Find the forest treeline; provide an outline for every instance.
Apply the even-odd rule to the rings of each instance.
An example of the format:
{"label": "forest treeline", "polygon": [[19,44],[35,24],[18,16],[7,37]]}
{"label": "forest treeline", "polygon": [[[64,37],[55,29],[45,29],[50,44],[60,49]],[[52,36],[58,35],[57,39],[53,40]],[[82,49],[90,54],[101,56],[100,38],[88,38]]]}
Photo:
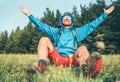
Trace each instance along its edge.
{"label": "forest treeline", "polygon": [[[115,7],[115,9],[107,18],[99,27],[99,28],[92,33],[85,39],[79,44],[82,45],[86,45],[91,53],[93,51],[97,51],[100,49],[96,46],[96,42],[103,42],[105,46],[105,48],[101,50],[102,53],[107,54],[119,54],[120,52],[120,1],[118,0],[113,2],[112,2]],[[47,36],[43,33],[30,22],[24,27],[25,28],[21,30],[19,26],[8,35],[8,32],[6,31],[0,33],[0,53],[14,53],[25,54],[23,53],[30,54],[36,54],[37,52],[37,46],[39,41],[42,36]],[[75,22],[74,27],[82,26],[90,22],[96,18],[102,13],[103,13],[103,8],[107,8],[111,7],[105,4],[104,0],[97,0],[97,3],[90,3],[88,7],[79,5],[80,9],[81,10],[76,9],[79,7],[73,6],[73,11],[71,12],[74,16],[75,18]],[[47,7],[44,13],[43,12],[44,16],[38,19],[42,20],[41,21],[49,25],[54,27],[58,27],[59,25],[59,18],[61,15],[61,13],[59,9],[58,9],[55,11],[53,11],[48,8]]]}

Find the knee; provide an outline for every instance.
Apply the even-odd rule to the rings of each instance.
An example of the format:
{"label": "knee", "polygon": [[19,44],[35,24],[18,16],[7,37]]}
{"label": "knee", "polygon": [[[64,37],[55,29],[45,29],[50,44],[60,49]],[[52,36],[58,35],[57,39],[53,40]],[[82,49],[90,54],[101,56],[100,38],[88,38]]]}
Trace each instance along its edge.
{"label": "knee", "polygon": [[85,46],[80,46],[79,49],[82,50],[87,50],[87,47]]}
{"label": "knee", "polygon": [[41,43],[45,42],[48,42],[49,38],[47,37],[41,37],[39,43],[43,42]]}
{"label": "knee", "polygon": [[88,50],[86,46],[81,46],[77,49],[76,54],[82,53],[84,53],[88,52]]}

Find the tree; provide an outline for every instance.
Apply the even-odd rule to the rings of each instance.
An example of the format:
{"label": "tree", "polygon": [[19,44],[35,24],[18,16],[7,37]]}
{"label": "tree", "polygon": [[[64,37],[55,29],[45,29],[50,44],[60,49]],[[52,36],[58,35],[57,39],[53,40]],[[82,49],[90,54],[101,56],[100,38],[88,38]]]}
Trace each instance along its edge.
{"label": "tree", "polygon": [[25,28],[24,26],[24,28],[19,39],[19,42],[18,42],[20,50],[18,51],[21,53],[29,53],[30,49],[31,42],[32,34],[32,28],[33,30],[32,25],[30,21]]}
{"label": "tree", "polygon": [[19,46],[18,45],[20,44],[18,44],[20,36],[22,31],[21,32],[20,27],[17,27],[16,31],[15,29],[15,33],[13,30],[7,42],[6,47],[6,52],[9,53],[19,53]]}
{"label": "tree", "polygon": [[35,53],[36,55],[37,51],[38,43],[40,39],[43,35],[43,34],[38,28],[34,27],[33,26],[32,32],[31,43],[29,47],[30,47],[30,49],[29,53]]}
{"label": "tree", "polygon": [[5,48],[8,38],[8,32],[6,30],[5,32],[1,32],[0,37],[0,53],[5,53]]}
{"label": "tree", "polygon": [[78,20],[82,20],[80,18],[80,16],[77,10],[77,7],[74,5],[72,13],[75,19],[75,22],[74,27],[76,27],[81,26],[81,22]]}
{"label": "tree", "polygon": [[59,23],[59,21],[61,14],[59,10],[57,8],[56,12],[55,21],[55,27],[58,27]]}
{"label": "tree", "polygon": [[56,23],[54,12],[52,11],[48,8],[46,8],[46,12],[44,12],[44,17],[41,18],[41,22],[42,21],[47,24],[51,26],[55,26],[55,21]]}

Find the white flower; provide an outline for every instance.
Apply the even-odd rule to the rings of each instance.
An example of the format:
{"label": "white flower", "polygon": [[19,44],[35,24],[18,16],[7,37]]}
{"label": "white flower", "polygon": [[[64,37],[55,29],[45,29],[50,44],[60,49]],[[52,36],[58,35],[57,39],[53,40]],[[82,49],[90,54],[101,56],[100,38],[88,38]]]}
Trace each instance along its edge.
{"label": "white flower", "polygon": [[97,47],[102,50],[106,47],[105,46],[104,42],[100,41],[96,41],[96,47]]}

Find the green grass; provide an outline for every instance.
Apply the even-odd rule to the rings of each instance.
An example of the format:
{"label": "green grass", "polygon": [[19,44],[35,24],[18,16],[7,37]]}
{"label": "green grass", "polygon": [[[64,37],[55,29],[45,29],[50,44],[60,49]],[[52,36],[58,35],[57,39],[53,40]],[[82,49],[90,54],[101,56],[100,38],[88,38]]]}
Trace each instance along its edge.
{"label": "green grass", "polygon": [[6,55],[2,54],[1,56],[0,54],[0,82],[111,82],[120,81],[120,55],[103,55],[103,68],[102,72],[98,75],[96,79],[85,79],[81,77],[83,76],[78,77],[78,68],[74,67],[64,67],[60,66],[56,67],[57,66],[51,65],[48,61],[48,67],[47,71],[43,74],[42,74],[38,72],[34,75],[30,75],[26,73],[26,69],[28,65],[38,61],[36,55],[23,55],[25,54],[19,55],[20,54],[14,55]]}

